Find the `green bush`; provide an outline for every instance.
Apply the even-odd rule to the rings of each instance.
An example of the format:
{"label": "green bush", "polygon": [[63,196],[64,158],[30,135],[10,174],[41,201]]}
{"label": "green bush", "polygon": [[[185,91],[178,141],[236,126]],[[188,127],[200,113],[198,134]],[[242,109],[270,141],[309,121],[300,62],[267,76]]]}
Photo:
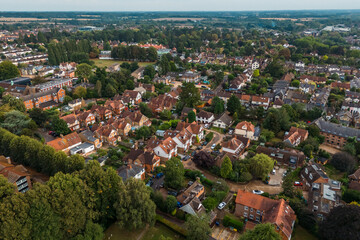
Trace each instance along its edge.
{"label": "green bush", "polygon": [[207,142],[210,142],[213,138],[213,134],[214,136],[213,132],[208,133],[205,137],[205,141]]}
{"label": "green bush", "polygon": [[179,219],[184,221],[185,219],[185,212],[181,210],[180,210],[176,212],[175,217]]}
{"label": "green bush", "polygon": [[210,180],[204,177],[200,177],[202,178],[200,179],[202,184],[206,185],[210,187],[213,185],[213,182]]}
{"label": "green bush", "polygon": [[176,224],[171,222],[171,221],[168,220],[159,215],[156,215],[156,216],[155,220],[165,225],[176,232],[184,236],[188,235],[187,234],[187,231],[183,228],[182,228]]}
{"label": "green bush", "polygon": [[196,180],[197,176],[198,177],[200,178],[202,174],[201,172],[196,170],[194,171],[187,169],[185,169],[185,177],[192,179],[192,180]]}
{"label": "green bush", "polygon": [[227,215],[226,215],[223,220],[223,225],[226,227],[233,227],[237,229],[239,231],[241,231],[243,228],[244,224],[243,222],[238,220],[231,216]]}
{"label": "green bush", "polygon": [[251,178],[253,178],[251,173],[247,172],[242,172],[239,177],[239,181],[242,182],[247,182],[251,180],[253,179]]}
{"label": "green bush", "polygon": [[210,211],[214,209],[218,204],[218,202],[216,198],[212,197],[207,197],[202,203],[204,207],[205,207],[207,211]]}

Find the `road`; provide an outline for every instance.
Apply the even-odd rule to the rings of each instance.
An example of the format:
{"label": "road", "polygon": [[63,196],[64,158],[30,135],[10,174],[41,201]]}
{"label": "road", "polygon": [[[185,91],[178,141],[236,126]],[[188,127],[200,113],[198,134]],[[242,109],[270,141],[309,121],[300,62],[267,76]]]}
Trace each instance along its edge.
{"label": "road", "polygon": [[46,143],[51,141],[55,139],[53,136],[49,135],[47,131],[43,129],[39,128],[37,131],[37,133],[38,133],[44,138]]}
{"label": "road", "polygon": [[204,148],[204,150],[210,150],[211,152],[211,147],[213,144],[217,144],[215,145],[222,143],[223,137],[224,136],[216,131],[207,129],[206,132],[207,135],[210,131],[211,132],[214,134],[212,139]]}

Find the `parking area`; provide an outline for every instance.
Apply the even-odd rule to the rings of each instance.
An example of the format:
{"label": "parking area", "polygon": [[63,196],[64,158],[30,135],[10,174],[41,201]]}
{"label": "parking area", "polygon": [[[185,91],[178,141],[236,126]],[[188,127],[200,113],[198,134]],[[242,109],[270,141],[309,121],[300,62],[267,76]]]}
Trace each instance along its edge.
{"label": "parking area", "polygon": [[49,135],[47,130],[45,129],[39,128],[37,131],[45,140],[46,143],[51,141],[55,139],[56,138],[51,135]]}
{"label": "parking area", "polygon": [[214,226],[212,230],[212,235],[211,235],[214,239],[219,240],[238,240],[240,236],[241,235],[237,232],[233,231],[228,228],[227,228],[220,226]]}
{"label": "parking area", "polygon": [[274,186],[281,186],[282,183],[283,173],[287,170],[283,168],[278,168],[280,169],[275,169],[275,174],[270,174],[270,176],[269,185]]}

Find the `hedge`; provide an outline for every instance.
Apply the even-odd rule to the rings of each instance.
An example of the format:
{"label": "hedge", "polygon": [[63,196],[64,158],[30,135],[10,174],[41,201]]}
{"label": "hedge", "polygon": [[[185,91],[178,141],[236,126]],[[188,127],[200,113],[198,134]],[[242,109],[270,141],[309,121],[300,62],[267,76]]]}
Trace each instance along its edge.
{"label": "hedge", "polygon": [[212,140],[213,136],[213,132],[208,133],[205,137],[205,141],[207,142],[210,142]]}
{"label": "hedge", "polygon": [[174,223],[172,223],[172,222],[157,214],[155,220],[156,218],[156,221],[160,222],[168,227],[174,231],[180,234],[185,237],[187,236],[187,231],[183,228]]}
{"label": "hedge", "polygon": [[223,225],[226,227],[233,227],[237,229],[239,231],[243,229],[244,224],[243,222],[236,219],[231,216],[227,215],[226,214],[223,220]]}

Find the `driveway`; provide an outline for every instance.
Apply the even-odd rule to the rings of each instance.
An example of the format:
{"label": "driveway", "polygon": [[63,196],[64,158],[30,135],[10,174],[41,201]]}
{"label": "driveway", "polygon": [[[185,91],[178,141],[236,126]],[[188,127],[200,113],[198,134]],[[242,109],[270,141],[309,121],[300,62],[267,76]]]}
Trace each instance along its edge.
{"label": "driveway", "polygon": [[280,186],[282,183],[282,177],[283,173],[287,170],[283,168],[279,168],[278,170],[277,168],[275,175],[271,174],[270,175],[269,185],[274,186]]}
{"label": "driveway", "polygon": [[38,133],[45,139],[45,143],[49,142],[55,139],[52,135],[49,135],[47,131],[43,129],[39,128],[37,131],[37,133]]}
{"label": "driveway", "polygon": [[238,240],[240,236],[240,235],[238,232],[232,231],[228,228],[226,228],[222,226],[214,226],[212,229],[212,233],[211,235],[214,239],[219,240]]}
{"label": "driveway", "polygon": [[221,134],[213,130],[206,130],[206,134],[209,134],[207,133],[212,132],[214,134],[212,139],[204,148],[204,150],[208,150],[212,151],[211,148],[212,145],[215,144],[216,144],[216,145],[221,143],[223,139],[224,135]]}
{"label": "driveway", "polygon": [[[227,180],[226,181],[229,186],[231,192],[237,193],[238,189],[244,190],[250,192],[252,192],[252,190],[261,190],[270,194],[279,194],[283,190],[281,186],[273,186],[266,184],[259,180],[253,180],[247,184],[243,184],[234,182]],[[198,168],[192,160],[192,159],[187,160],[189,161],[183,162],[184,167],[187,169],[200,171],[205,177],[212,181],[216,181],[219,177],[214,175],[211,173],[205,170]]]}

